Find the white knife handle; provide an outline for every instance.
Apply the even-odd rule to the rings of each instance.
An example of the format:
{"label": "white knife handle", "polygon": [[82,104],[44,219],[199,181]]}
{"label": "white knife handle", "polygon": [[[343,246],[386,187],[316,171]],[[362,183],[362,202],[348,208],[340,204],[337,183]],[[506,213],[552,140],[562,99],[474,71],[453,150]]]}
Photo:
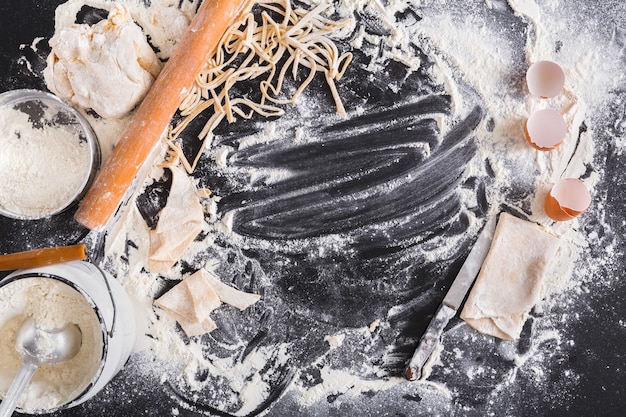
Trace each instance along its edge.
{"label": "white knife handle", "polygon": [[432,320],[430,322],[425,332],[422,336],[414,353],[405,371],[405,377],[411,381],[420,379],[424,365],[432,353],[437,344],[442,333],[451,318],[455,316],[457,310],[447,305],[441,304]]}

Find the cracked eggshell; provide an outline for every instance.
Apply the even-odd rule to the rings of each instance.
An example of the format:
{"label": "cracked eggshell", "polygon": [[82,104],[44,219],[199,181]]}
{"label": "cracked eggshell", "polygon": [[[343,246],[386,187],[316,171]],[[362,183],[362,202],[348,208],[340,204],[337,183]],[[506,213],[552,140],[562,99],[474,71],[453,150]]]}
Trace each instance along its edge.
{"label": "cracked eggshell", "polygon": [[565,178],[556,182],[546,197],[544,206],[546,214],[552,219],[556,221],[567,221],[572,219],[585,212],[591,203],[591,195],[585,184],[581,180],[573,178]]}
{"label": "cracked eggshell", "polygon": [[527,69],[526,79],[529,92],[534,95],[543,98],[551,98],[557,96],[562,91],[565,80],[564,70],[555,62],[543,60],[533,64]]}
{"label": "cracked eggshell", "polygon": [[550,109],[544,109],[533,113],[526,121],[524,128],[526,138],[531,146],[540,151],[549,151],[558,147],[563,141],[567,134],[567,125],[562,115],[557,111]]}

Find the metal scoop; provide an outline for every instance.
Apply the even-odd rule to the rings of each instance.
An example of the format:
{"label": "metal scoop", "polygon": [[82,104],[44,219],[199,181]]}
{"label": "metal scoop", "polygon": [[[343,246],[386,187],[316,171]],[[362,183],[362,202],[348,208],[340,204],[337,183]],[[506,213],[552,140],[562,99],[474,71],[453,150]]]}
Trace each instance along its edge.
{"label": "metal scoop", "polygon": [[22,324],[16,336],[15,348],[23,358],[23,363],[18,372],[0,406],[0,417],[9,417],[15,409],[18,401],[24,392],[37,368],[42,365],[55,365],[71,359],[78,353],[82,343],[82,334],[77,324],[69,323],[60,328],[50,331],[43,330],[38,327],[32,317],[27,317]]}

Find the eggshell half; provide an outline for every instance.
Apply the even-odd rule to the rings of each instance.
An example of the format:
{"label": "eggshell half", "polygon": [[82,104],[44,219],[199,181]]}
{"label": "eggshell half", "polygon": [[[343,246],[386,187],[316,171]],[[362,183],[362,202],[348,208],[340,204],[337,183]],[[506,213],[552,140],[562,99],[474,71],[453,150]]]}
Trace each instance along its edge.
{"label": "eggshell half", "polygon": [[565,121],[559,112],[551,109],[545,109],[533,113],[527,120],[525,126],[525,134],[530,145],[541,151],[546,151],[553,150],[561,144],[567,133],[567,129]]}
{"label": "eggshell half", "polygon": [[552,219],[556,221],[567,221],[572,219],[586,211],[591,202],[591,194],[583,182],[578,179],[572,178],[565,178],[556,182],[546,197],[544,208],[547,215]]}
{"label": "eggshell half", "polygon": [[557,96],[562,90],[564,85],[565,77],[563,70],[557,63],[550,61],[543,60],[532,64],[527,71],[526,78],[528,89],[533,95],[543,98],[551,98]]}

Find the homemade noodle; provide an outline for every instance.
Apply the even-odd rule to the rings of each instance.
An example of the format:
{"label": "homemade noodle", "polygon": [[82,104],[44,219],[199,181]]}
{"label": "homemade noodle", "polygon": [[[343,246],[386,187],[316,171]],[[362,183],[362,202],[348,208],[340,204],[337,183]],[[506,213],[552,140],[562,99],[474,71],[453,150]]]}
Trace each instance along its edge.
{"label": "homemade noodle", "polygon": [[[348,24],[351,20],[333,21],[322,17],[321,12],[329,6],[321,4],[309,11],[292,9],[289,0],[260,0],[257,5],[263,9],[258,20],[252,11],[228,29],[221,40],[216,53],[208,61],[178,109],[182,118],[168,133],[166,140],[169,147],[167,165],[181,163],[189,173],[193,171],[212,132],[224,118],[231,124],[237,116],[248,119],[256,113],[265,117],[280,116],[285,111],[276,105],[294,103],[318,72],[322,72],[331,91],[339,115],[345,115],[345,111],[334,82],[342,77],[352,59],[352,53],[340,53],[336,45],[328,36]],[[202,144],[193,161],[189,162],[176,140],[182,131],[198,116],[207,109],[212,109],[213,113],[198,136]],[[237,82],[261,78],[259,84],[260,98],[256,100],[246,97],[231,97],[231,89]],[[286,74],[291,69],[292,78],[296,80],[300,70],[308,71],[305,78],[291,95],[282,92]]]}

